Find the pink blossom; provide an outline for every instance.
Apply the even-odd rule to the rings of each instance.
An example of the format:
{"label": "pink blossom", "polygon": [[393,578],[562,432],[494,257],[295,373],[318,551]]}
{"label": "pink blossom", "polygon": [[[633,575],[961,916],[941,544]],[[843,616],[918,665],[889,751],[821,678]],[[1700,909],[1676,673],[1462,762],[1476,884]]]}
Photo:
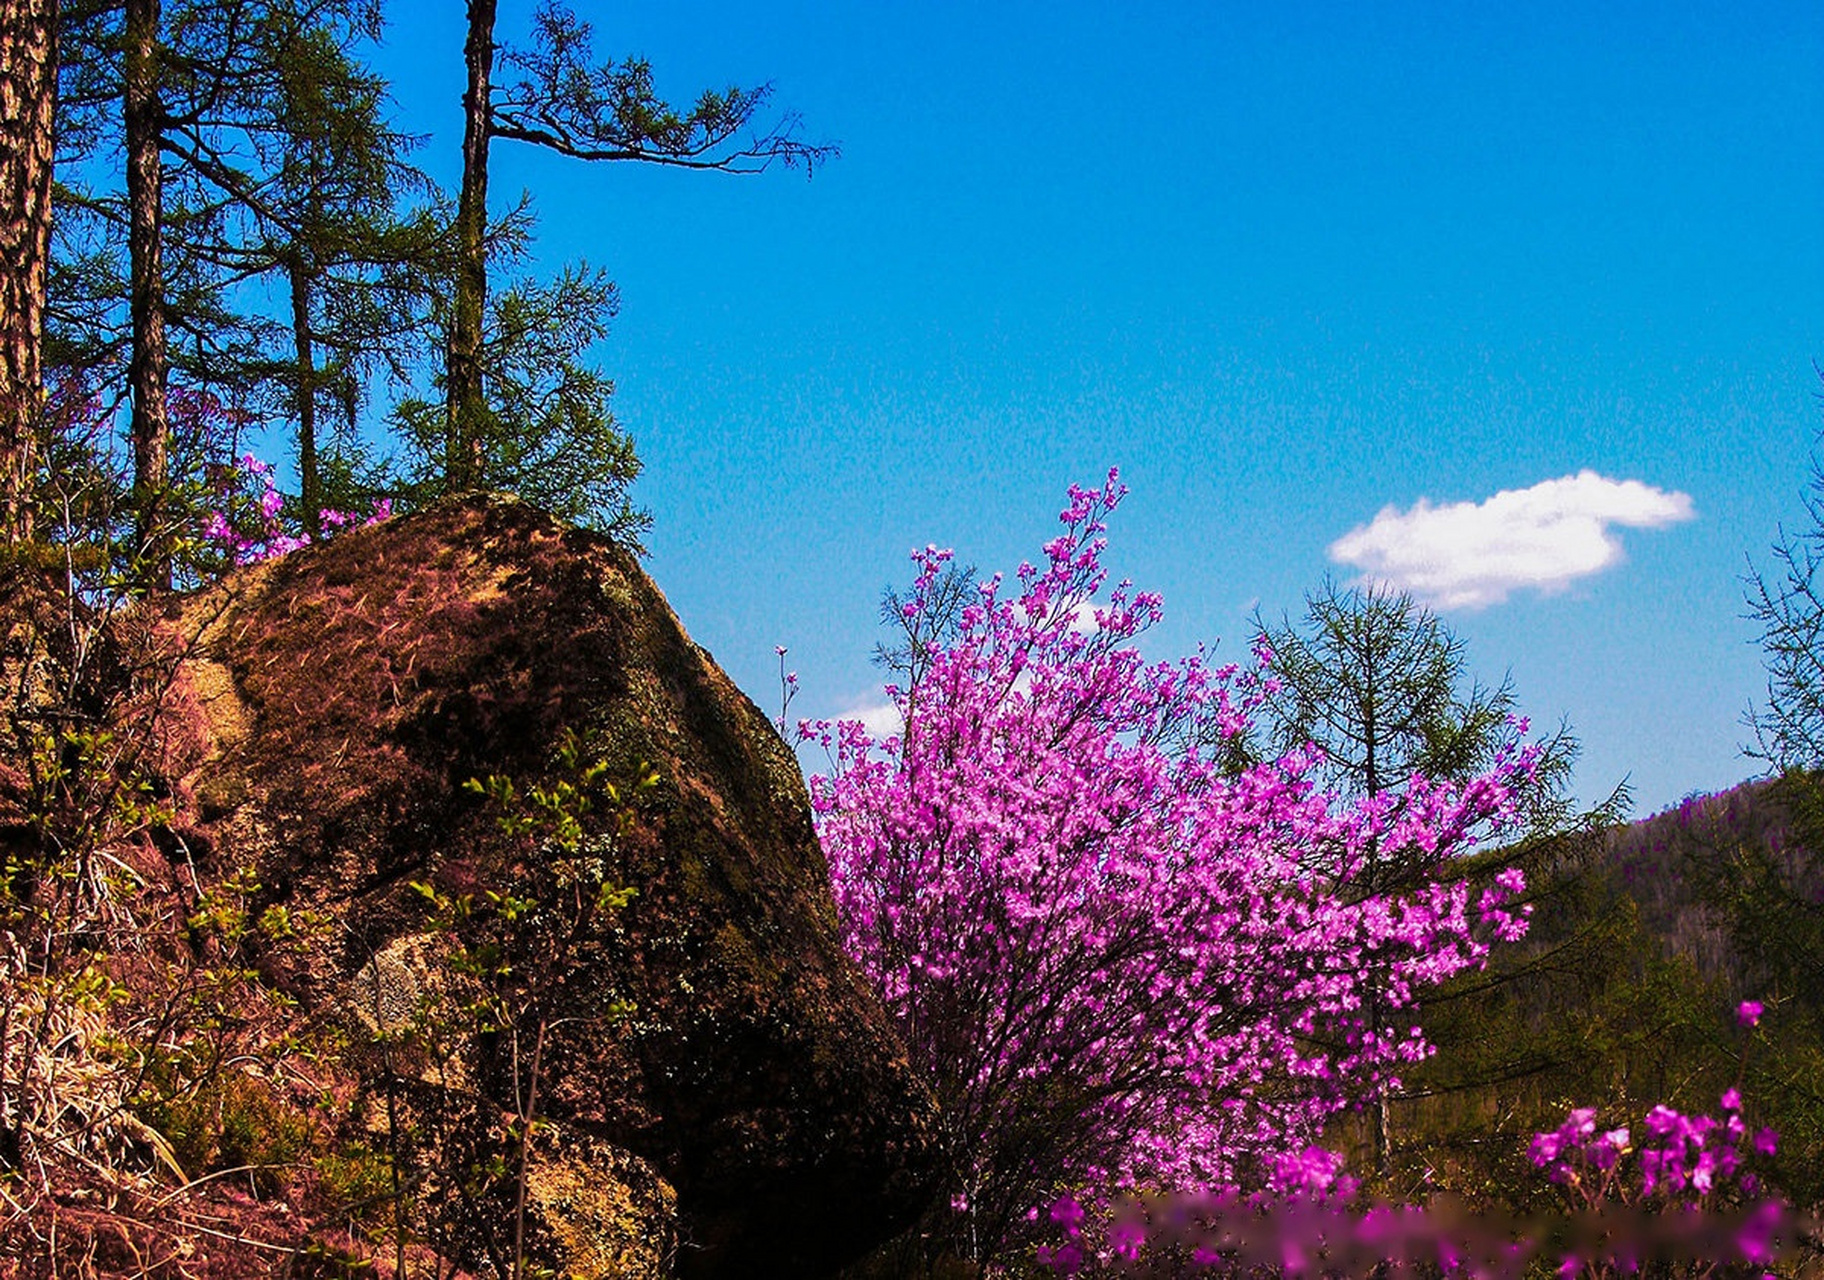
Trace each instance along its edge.
{"label": "pink blossom", "polygon": [[[226,508],[211,511],[203,526],[203,537],[228,554],[235,564],[246,565],[288,553],[311,544],[310,535],[288,528],[283,518],[285,498],[273,484],[273,466],[247,453],[239,461],[239,475],[228,487]],[[392,517],[391,499],[377,500],[365,520],[353,513],[327,509],[319,511],[319,524],[326,532],[356,523],[372,525]],[[246,495],[240,481],[256,481],[261,490],[257,498]]]}

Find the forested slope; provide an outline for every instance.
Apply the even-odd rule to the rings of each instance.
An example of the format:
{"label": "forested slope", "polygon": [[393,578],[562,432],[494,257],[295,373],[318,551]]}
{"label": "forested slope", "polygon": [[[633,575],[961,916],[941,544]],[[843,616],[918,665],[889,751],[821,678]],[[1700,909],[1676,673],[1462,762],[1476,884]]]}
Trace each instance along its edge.
{"label": "forested slope", "polygon": [[[1408,1194],[1431,1184],[1481,1199],[1527,1202],[1547,1193],[1524,1155],[1530,1134],[1557,1125],[1573,1106],[1598,1105],[1608,1123],[1635,1123],[1655,1103],[1712,1112],[1723,1089],[1738,1082],[1756,1119],[1782,1134],[1772,1173],[1796,1200],[1814,1204],[1824,1197],[1824,956],[1824,863],[1818,855],[1819,780],[1796,773],[1779,780],[1753,781],[1626,825],[1586,829],[1482,858],[1516,860],[1527,869],[1535,910],[1527,940],[1494,956],[1488,970],[1459,977],[1425,1005],[1425,1024],[1440,1047],[1436,1056],[1409,1075],[1395,1105],[1394,1190]],[[1750,1031],[1731,1013],[1744,998],[1765,1003],[1764,1021]]]}

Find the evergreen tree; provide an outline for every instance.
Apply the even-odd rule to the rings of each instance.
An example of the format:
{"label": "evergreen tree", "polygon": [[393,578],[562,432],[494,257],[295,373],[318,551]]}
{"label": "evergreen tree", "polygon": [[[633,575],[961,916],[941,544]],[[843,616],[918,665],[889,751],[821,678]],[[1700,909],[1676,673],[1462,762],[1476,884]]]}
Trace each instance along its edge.
{"label": "evergreen tree", "polygon": [[[1409,594],[1380,586],[1343,588],[1330,580],[1307,597],[1305,619],[1269,624],[1257,610],[1253,626],[1272,652],[1271,672],[1280,688],[1268,701],[1260,735],[1249,745],[1253,754],[1279,754],[1313,742],[1326,752],[1323,773],[1327,783],[1345,798],[1374,798],[1402,786],[1414,772],[1436,781],[1461,781],[1485,769],[1509,737],[1518,706],[1509,677],[1491,688],[1469,676],[1463,642]],[[1578,745],[1564,726],[1546,742],[1531,785],[1521,798],[1534,825],[1543,827],[1569,816],[1565,790]],[[1398,863],[1381,864],[1371,850],[1366,885],[1376,891],[1398,886],[1403,872]]]}
{"label": "evergreen tree", "polygon": [[[1768,793],[1787,815],[1789,826],[1774,839],[1729,842],[1725,858],[1709,863],[1695,859],[1698,878],[1736,947],[1766,984],[1778,1017],[1798,1031],[1802,1043],[1816,1046],[1824,1029],[1824,574],[1824,468],[1814,459],[1803,500],[1807,525],[1795,534],[1782,529],[1773,546],[1775,573],[1752,570],[1745,587],[1749,616],[1759,624],[1768,691],[1765,704],[1746,713],[1755,740],[1746,752],[1778,773]],[[1786,1073],[1779,1086],[1793,1114],[1788,1123],[1803,1122],[1814,1167],[1824,1142],[1824,1089],[1814,1062]],[[1814,1199],[1824,1195],[1824,1177],[1814,1173],[1807,1189]]]}
{"label": "evergreen tree", "polygon": [[1824,768],[1824,575],[1824,470],[1815,461],[1803,500],[1808,526],[1794,535],[1781,531],[1772,549],[1777,567],[1771,576],[1754,569],[1747,580],[1746,593],[1750,617],[1759,624],[1768,685],[1766,705],[1750,711],[1745,719],[1756,740],[1747,752],[1780,770]]}
{"label": "evergreen tree", "polygon": [[[288,296],[289,351],[272,372],[296,418],[300,519],[310,537],[321,536],[320,513],[326,505],[352,506],[350,463],[360,453],[355,434],[357,411],[371,376],[380,371],[401,383],[411,377],[411,349],[430,338],[430,304],[447,244],[432,206],[434,188],[405,158],[413,143],[383,121],[384,83],[358,66],[336,32],[319,25],[285,32],[269,168],[273,179],[257,203],[261,238],[241,250],[242,269],[281,276]],[[320,410],[336,413],[336,445],[326,485]],[[421,200],[417,211],[401,212],[408,196]]]}
{"label": "evergreen tree", "polygon": [[[1251,742],[1241,757],[1284,754],[1312,742],[1325,752],[1322,775],[1339,797],[1373,803],[1396,797],[1415,773],[1433,781],[1462,782],[1488,769],[1513,735],[1517,705],[1509,678],[1490,688],[1468,676],[1463,642],[1408,594],[1380,586],[1346,589],[1330,581],[1308,596],[1302,626],[1285,618],[1275,627],[1255,613],[1255,627],[1272,654],[1269,673],[1279,684],[1263,709],[1261,741]],[[1565,786],[1577,746],[1565,727],[1544,745],[1532,779],[1517,791],[1537,831],[1568,817]],[[1427,872],[1424,862],[1408,852],[1390,857],[1380,841],[1370,836],[1351,891],[1367,897],[1405,891]],[[1369,1113],[1374,1168],[1384,1176],[1390,1171],[1389,1107],[1384,1092]],[[1370,1029],[1379,1032],[1383,1010],[1377,995],[1369,1010]]]}
{"label": "evergreen tree", "polygon": [[[515,493],[565,519],[589,523],[636,548],[650,520],[628,500],[627,488],[640,469],[631,439],[619,430],[607,407],[613,385],[583,359],[589,347],[604,336],[619,301],[607,275],[581,262],[547,283],[523,279],[490,300],[476,359],[482,379],[481,429],[472,437],[478,476],[488,485]],[[413,496],[421,500],[452,490],[446,469],[446,404],[418,395],[400,400],[393,419],[414,460]],[[525,253],[522,227],[492,227],[497,254],[512,261]],[[452,324],[451,307],[441,303],[433,309],[438,322]],[[433,390],[443,390],[441,377],[433,379]]]}
{"label": "evergreen tree", "polygon": [[[121,10],[91,3],[69,28],[85,53],[66,73],[74,88],[69,125],[89,149],[118,137],[127,156],[124,197],[93,164],[68,166],[72,231],[63,240],[58,307],[71,357],[93,364],[129,351],[135,498],[142,546],[154,549],[152,581],[169,582],[168,553],[156,550],[179,513],[165,508],[173,486],[172,447],[187,455],[179,473],[194,469],[200,441],[175,440],[167,392],[174,372],[190,387],[224,393],[240,408],[280,409],[297,415],[306,527],[324,503],[317,428],[323,402],[337,403],[347,424],[377,366],[404,375],[410,341],[428,322],[427,298],[442,245],[432,217],[399,213],[401,200],[430,188],[404,161],[411,142],[385,125],[385,85],[357,61],[358,47],[380,35],[379,9],[371,0],[183,0],[161,9],[155,0],[132,0]],[[229,300],[258,296],[236,286],[263,278],[281,282],[290,302],[283,316],[234,309]],[[131,109],[115,122],[103,113],[123,94]],[[124,255],[128,280],[111,287],[109,277]],[[130,299],[124,326],[116,303]]]}
{"label": "evergreen tree", "polygon": [[62,0],[58,13],[59,61],[54,146],[52,245],[45,301],[45,357],[48,368],[64,373],[123,369],[130,341],[126,321],[129,272],[126,259],[126,223],[108,179],[112,176],[97,158],[117,150],[120,139],[120,5],[109,0]]}

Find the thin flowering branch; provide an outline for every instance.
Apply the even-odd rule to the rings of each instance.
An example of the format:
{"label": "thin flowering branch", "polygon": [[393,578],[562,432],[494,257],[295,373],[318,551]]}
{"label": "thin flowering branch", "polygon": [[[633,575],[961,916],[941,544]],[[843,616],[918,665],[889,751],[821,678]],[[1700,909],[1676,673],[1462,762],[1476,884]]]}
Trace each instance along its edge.
{"label": "thin flowering branch", "polygon": [[775,722],[782,735],[788,732],[787,713],[799,690],[797,673],[786,669],[785,658],[789,648],[783,645],[779,645],[774,648],[779,661],[780,677],[780,712]]}
{"label": "thin flowering branch", "polygon": [[[1490,944],[1525,932],[1525,912],[1508,909],[1523,885],[1516,871],[1479,894],[1442,876],[1447,863],[1511,814],[1510,785],[1534,759],[1515,734],[1489,773],[1456,787],[1414,777],[1401,791],[1347,808],[1316,788],[1317,752],[1296,752],[1232,778],[1209,745],[1244,732],[1272,687],[1266,666],[1210,668],[1200,656],[1149,664],[1136,643],[1163,615],[1160,596],[1111,581],[1102,563],[1107,519],[1127,492],[1112,471],[1100,488],[1071,487],[1060,534],[1013,576],[985,578],[951,630],[926,617],[951,555],[932,546],[913,553],[916,575],[904,605],[908,636],[930,637],[909,688],[888,687],[904,724],[899,736],[877,743],[858,724],[817,722],[800,730],[832,752],[832,772],[812,780],[813,805],[831,865],[847,947],[877,984],[918,1063],[936,1085],[949,1134],[951,1193],[985,1258],[1024,1228],[1027,1211],[1064,1185],[1220,1185],[1311,1145],[1327,1116],[1397,1082],[1397,1067],[1429,1052],[1415,1026],[1365,1017],[1370,982],[1386,1007],[1409,1010],[1420,991],[1484,959]],[[1358,891],[1352,880],[1370,848],[1409,855],[1441,875],[1399,895]]]}

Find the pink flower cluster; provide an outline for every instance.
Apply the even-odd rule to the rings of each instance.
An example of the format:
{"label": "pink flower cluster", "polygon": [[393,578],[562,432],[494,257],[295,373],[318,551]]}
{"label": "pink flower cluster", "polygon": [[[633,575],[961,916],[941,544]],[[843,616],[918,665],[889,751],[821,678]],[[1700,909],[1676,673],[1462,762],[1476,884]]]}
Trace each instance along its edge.
{"label": "pink flower cluster", "polygon": [[[1687,1116],[1663,1104],[1654,1106],[1641,1125],[1648,1137],[1637,1153],[1638,1191],[1622,1181],[1623,1157],[1634,1151],[1629,1128],[1617,1128],[1599,1132],[1593,1107],[1574,1110],[1557,1130],[1536,1134],[1528,1151],[1533,1164],[1586,1203],[1609,1198],[1643,1202],[1653,1197],[1697,1204],[1734,1186],[1750,1197],[1760,1192],[1754,1174],[1742,1171],[1742,1145],[1748,1137],[1739,1090],[1732,1087],[1721,1095],[1722,1116]],[[1771,1156],[1777,1151],[1777,1134],[1764,1127],[1753,1134],[1752,1149],[1760,1155]]]}
{"label": "pink flower cluster", "polygon": [[1818,1227],[1775,1200],[1676,1213],[1648,1212],[1624,1203],[1601,1201],[1566,1214],[1519,1217],[1498,1213],[1473,1213],[1445,1198],[1420,1207],[1356,1202],[1345,1197],[1265,1193],[1244,1196],[1231,1190],[1215,1194],[1130,1197],[1092,1212],[1068,1195],[1058,1200],[1049,1214],[1056,1242],[1037,1249],[1037,1262],[1061,1275],[1326,1277],[1384,1275],[1439,1275],[1467,1280],[1519,1280],[1551,1268],[1567,1278],[1583,1274],[1595,1280],[1647,1274],[1754,1275],[1775,1279],[1765,1268],[1793,1255],[1798,1238]]}
{"label": "pink flower cluster", "polygon": [[1565,1192],[1566,1212],[1520,1217],[1495,1211],[1472,1212],[1448,1196],[1404,1208],[1360,1198],[1359,1183],[1343,1174],[1341,1157],[1317,1148],[1275,1158],[1266,1188],[1245,1197],[1235,1188],[1194,1194],[1140,1195],[1084,1203],[1066,1194],[1050,1210],[1055,1242],[1039,1247],[1038,1261],[1060,1273],[1352,1275],[1402,1272],[1413,1266],[1483,1280],[1539,1274],[1538,1263],[1554,1266],[1560,1276],[1607,1280],[1673,1265],[1698,1273],[1762,1274],[1820,1224],[1796,1215],[1744,1168],[1753,1157],[1774,1155],[1777,1140],[1770,1129],[1755,1133],[1749,1153],[1740,1092],[1732,1086],[1721,1097],[1723,1117],[1686,1116],[1667,1106],[1654,1106],[1641,1126],[1649,1139],[1638,1149],[1628,1127],[1602,1128],[1594,1108],[1576,1108],[1557,1129],[1536,1133],[1528,1149],[1531,1161]]}
{"label": "pink flower cluster", "polygon": [[[1534,755],[1512,740],[1490,773],[1457,787],[1416,776],[1375,800],[1346,808],[1315,785],[1315,748],[1233,774],[1223,747],[1248,727],[1268,688],[1264,653],[1249,667],[1146,661],[1136,642],[1161,616],[1161,597],[1106,579],[1104,523],[1125,492],[1113,470],[1101,488],[1074,488],[1040,563],[982,582],[947,643],[927,647],[913,688],[888,687],[904,729],[877,742],[857,723],[801,722],[800,733],[831,752],[831,773],[812,779],[813,805],[833,876],[846,946],[878,986],[917,1064],[935,1084],[949,1129],[953,1181],[975,1213],[1022,1214],[1061,1185],[1222,1186],[1290,1157],[1292,1179],[1316,1173],[1308,1154],[1326,1116],[1396,1084],[1397,1067],[1431,1051],[1407,1011],[1423,990],[1483,960],[1491,941],[1525,932],[1518,871],[1480,893],[1446,872],[1450,860],[1511,815],[1509,784]],[[933,593],[950,553],[926,547],[906,606],[909,635],[943,635]],[[1424,870],[1414,891],[1366,894],[1356,879],[1371,855]]]}
{"label": "pink flower cluster", "polygon": [[[204,537],[228,553],[236,565],[245,565],[273,558],[311,544],[310,535],[291,531],[281,519],[284,498],[273,483],[274,467],[250,454],[243,454],[230,487],[238,489],[239,483],[250,482],[259,486],[260,494],[249,503],[228,503],[210,513],[203,526]],[[391,499],[380,499],[366,515],[325,508],[318,515],[327,537],[329,531],[356,525],[374,525],[392,517]]]}
{"label": "pink flower cluster", "polygon": [[1577,1166],[1581,1165],[1605,1174],[1615,1169],[1621,1156],[1630,1150],[1631,1136],[1628,1128],[1618,1128],[1596,1134],[1596,1108],[1580,1108],[1572,1111],[1566,1121],[1556,1131],[1537,1133],[1529,1147],[1529,1157],[1536,1167],[1546,1170],[1553,1181],[1568,1185],[1581,1183]]}

